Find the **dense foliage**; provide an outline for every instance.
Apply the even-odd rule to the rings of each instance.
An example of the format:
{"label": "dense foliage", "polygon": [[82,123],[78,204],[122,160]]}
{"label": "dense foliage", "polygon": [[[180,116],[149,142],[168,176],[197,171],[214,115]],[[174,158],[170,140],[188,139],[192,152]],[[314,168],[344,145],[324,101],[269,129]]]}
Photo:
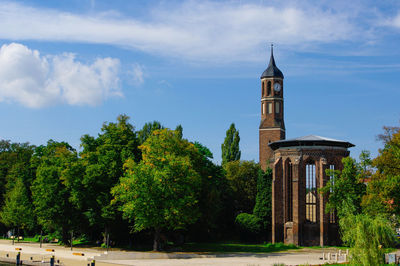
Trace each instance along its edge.
{"label": "dense foliage", "polygon": [[112,199],[111,190],[113,186],[117,185],[120,179],[124,174],[123,164],[129,159],[138,161],[142,158],[138,148],[139,142],[138,138],[133,126],[128,121],[128,117],[124,115],[120,115],[117,119],[117,123],[104,123],[101,129],[102,133],[96,138],[86,135],[81,138],[83,150],[80,155],[83,166],[83,175],[81,183],[76,194],[79,203],[86,218],[94,231],[103,231],[104,241],[112,226],[118,228],[119,224],[114,221],[120,219],[121,215],[116,206],[111,204]]}
{"label": "dense foliage", "polygon": [[240,160],[241,152],[239,148],[239,144],[240,140],[239,131],[235,129],[235,125],[236,124],[232,123],[229,128],[226,132],[226,136],[224,142],[221,146],[222,154],[222,165],[232,161],[236,161]]}
{"label": "dense foliage", "polygon": [[392,246],[395,240],[395,236],[393,232],[393,226],[389,221],[380,215],[374,216],[363,214],[359,214],[355,215],[350,213],[348,215],[344,215],[340,220],[340,225],[342,233],[342,239],[346,245],[352,247],[351,254],[351,260],[354,265],[384,265],[384,250],[383,248]]}
{"label": "dense foliage", "polygon": [[[156,121],[145,124],[142,129],[136,131],[126,115],[120,115],[115,122],[104,123],[99,134],[95,136],[84,135],[81,139],[81,153],[77,151],[67,143],[50,140],[44,145],[35,147],[26,143],[12,143],[8,141],[0,141],[0,229],[4,235],[11,232],[33,235],[42,232],[69,244],[71,234],[97,244],[105,243],[108,235],[112,244],[127,245],[153,245],[154,249],[165,248],[167,244],[182,244],[186,241],[223,240],[269,241],[271,228],[271,198],[272,170],[262,171],[258,163],[240,160],[239,134],[233,123],[228,130],[222,148],[222,165],[212,162],[213,155],[207,147],[198,142],[184,139],[182,126],[178,125],[174,131],[166,128]],[[392,240],[391,233],[394,226],[398,226],[400,214],[400,128],[386,128],[380,138],[384,144],[377,158],[371,160],[367,151],[361,152],[360,163],[351,158],[343,158],[343,170],[326,172],[333,179],[319,192],[327,194],[329,199],[327,211],[335,210],[339,217],[343,241],[352,246],[355,263],[377,262],[381,254],[378,245],[389,246]]]}
{"label": "dense foliage", "polygon": [[355,265],[383,265],[384,247],[392,247],[395,243],[395,227],[399,227],[400,207],[400,128],[396,127],[384,127],[385,133],[378,137],[384,142],[384,148],[379,150],[379,155],[371,161],[369,152],[363,150],[360,156],[360,163],[356,163],[353,158],[343,158],[343,171],[335,171],[327,170],[327,175],[333,177],[329,183],[320,192],[329,195],[327,212],[335,210],[338,216],[342,239],[345,244],[351,247],[351,263]]}
{"label": "dense foliage", "polygon": [[254,207],[257,193],[257,180],[260,169],[259,165],[253,161],[239,161],[235,161],[227,162],[224,167],[226,174],[226,178],[233,195],[233,205],[236,213],[245,212],[252,212]]}
{"label": "dense foliage", "polygon": [[384,148],[379,150],[379,154],[372,162],[372,166],[376,167],[376,171],[372,176],[367,189],[367,196],[364,198],[362,203],[364,207],[370,214],[377,213],[382,213],[382,212],[388,216],[396,216],[400,219],[400,137],[400,127],[384,127],[385,133],[379,136],[384,143]]}
{"label": "dense foliage", "polygon": [[259,218],[261,223],[261,229],[263,230],[263,234],[266,238],[269,235],[272,221],[271,222],[272,212],[272,169],[268,168],[266,172],[265,172],[260,169],[258,173],[257,184],[257,192],[255,205],[253,210],[253,214]]}
{"label": "dense foliage", "polygon": [[256,162],[239,161],[240,156],[238,131],[231,125],[224,143],[226,159],[226,167],[215,164],[210,149],[198,142],[191,142],[183,137],[183,129],[180,124],[173,130],[167,129],[157,121],[146,123],[141,130],[136,130],[126,115],[120,115],[115,122],[105,122],[97,136],[83,135],[81,139],[81,149],[79,153],[67,143],[50,140],[46,144],[37,147],[24,143],[20,144],[7,141],[0,141],[0,229],[3,233],[36,235],[42,232],[52,238],[56,238],[69,245],[71,236],[83,238],[91,242],[105,245],[107,241],[113,244],[150,245],[152,240],[154,249],[164,248],[167,243],[183,244],[186,239],[192,241],[232,239],[239,239],[239,233],[235,224],[235,218],[239,213],[252,212],[258,197],[259,201],[254,215],[255,227],[261,230],[252,230],[259,240],[269,229],[265,227],[270,224],[270,201],[262,202],[268,195],[261,195],[270,191],[270,183]]}
{"label": "dense foliage", "polygon": [[328,212],[336,210],[337,214],[339,218],[343,216],[347,213],[347,206],[354,206],[354,212],[359,213],[361,212],[361,204],[362,198],[365,194],[366,187],[364,183],[362,178],[360,169],[354,159],[350,157],[347,157],[342,159],[343,167],[343,171],[335,170],[328,170],[328,174],[331,178],[325,187],[321,189],[321,193],[329,194],[329,200],[326,206]]}
{"label": "dense foliage", "polygon": [[125,217],[134,222],[135,231],[141,231],[145,229],[150,229],[154,230],[154,250],[160,249],[160,234],[162,230],[170,230],[185,229],[187,225],[195,222],[200,215],[198,207],[199,195],[199,190],[201,186],[201,180],[199,172],[196,171],[195,166],[201,155],[194,145],[186,140],[182,140],[179,132],[164,129],[154,131],[140,147],[143,158],[141,162],[137,164],[132,160],[128,160],[126,164],[127,172],[126,176],[121,179],[119,185],[113,188],[114,201],[122,203],[121,209]]}
{"label": "dense foliage", "polygon": [[68,168],[74,161],[78,160],[77,154],[69,144],[49,141],[47,146],[38,147],[33,159],[40,162],[37,168],[36,177],[31,186],[34,211],[37,217],[37,222],[47,231],[58,231],[64,243],[68,243],[70,229],[71,230],[79,224],[79,215],[74,205],[71,201],[71,191],[66,184],[67,182]]}
{"label": "dense foliage", "polygon": [[262,231],[262,226],[261,219],[256,216],[257,215],[245,213],[241,213],[235,218],[235,223],[239,231],[241,239],[247,241],[257,241],[258,236]]}

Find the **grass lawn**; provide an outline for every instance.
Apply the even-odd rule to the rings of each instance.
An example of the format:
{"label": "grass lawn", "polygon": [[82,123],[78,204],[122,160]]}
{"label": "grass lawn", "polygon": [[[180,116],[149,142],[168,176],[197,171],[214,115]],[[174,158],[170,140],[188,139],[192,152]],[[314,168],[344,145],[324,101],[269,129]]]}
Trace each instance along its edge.
{"label": "grass lawn", "polygon": [[[238,252],[249,253],[263,253],[283,251],[293,249],[297,249],[301,248],[294,245],[286,245],[282,243],[278,243],[274,244],[270,243],[266,244],[250,244],[234,242],[223,242],[221,243],[186,243],[175,250],[185,252],[199,252],[222,253],[234,253]],[[112,248],[114,249],[119,249],[139,251],[152,251],[152,245],[145,245],[143,246],[136,246],[129,248],[117,247]],[[73,243],[75,247],[96,247],[93,243],[88,242],[84,240],[74,240]],[[20,241],[22,242],[39,242],[38,236],[34,237],[27,237]]]}
{"label": "grass lawn", "polygon": [[286,245],[282,243],[270,244],[272,243],[264,244],[254,244],[232,243],[186,243],[181,247],[182,251],[189,252],[220,252],[224,253],[237,252],[260,253],[274,252],[287,250],[292,249],[299,249],[299,247],[292,245]]}
{"label": "grass lawn", "polygon": [[23,241],[28,242],[39,242],[39,239],[32,237],[28,237],[24,238],[21,242]]}
{"label": "grass lawn", "polygon": [[[22,242],[40,242],[40,238],[37,236],[35,237],[25,237],[24,239],[17,241],[19,240],[15,239],[15,243]],[[91,244],[91,242],[89,242],[83,239],[76,239],[78,240],[73,240],[73,244],[74,246],[85,245]],[[9,240],[12,241],[12,239],[8,238],[4,238],[2,237],[1,239]],[[58,241],[59,245],[60,244],[62,243]],[[47,236],[43,236],[44,239]]]}
{"label": "grass lawn", "polygon": [[334,248],[338,249],[343,250],[349,249],[349,247],[341,246],[323,246],[325,247],[317,246],[309,246],[306,248],[315,249],[321,249]]}

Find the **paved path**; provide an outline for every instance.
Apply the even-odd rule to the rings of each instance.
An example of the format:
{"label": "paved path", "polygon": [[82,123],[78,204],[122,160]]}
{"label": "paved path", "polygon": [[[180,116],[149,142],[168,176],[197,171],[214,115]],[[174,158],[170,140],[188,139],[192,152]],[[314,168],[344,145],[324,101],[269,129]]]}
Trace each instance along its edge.
{"label": "paved path", "polygon": [[[68,265],[75,266],[82,265],[86,266],[88,262],[95,256],[101,255],[103,252],[100,250],[91,249],[73,248],[72,252],[70,248],[66,248],[62,246],[55,244],[51,244],[47,243],[43,244],[41,249],[39,243],[21,242],[14,241],[16,242],[12,246],[12,241],[8,240],[0,240],[0,258],[16,258],[17,252],[21,252],[21,259],[24,261],[49,261],[50,257],[54,255],[56,261],[58,260],[64,265]],[[106,263],[107,264],[101,263],[101,264],[95,263],[100,266],[107,265],[113,265]],[[75,255],[72,253],[80,253],[84,255]],[[46,251],[46,249],[54,250],[54,252]]]}
{"label": "paved path", "polygon": [[[0,258],[6,258],[7,253],[9,258],[15,258],[18,251],[14,248],[20,248],[22,260],[45,261],[49,261],[50,256],[54,255],[56,260],[59,260],[61,265],[76,266],[80,265],[86,266],[91,259],[96,256],[102,256],[96,258],[96,266],[135,265],[140,266],[144,265],[155,266],[172,265],[176,266],[185,265],[199,265],[244,266],[257,266],[272,265],[276,263],[283,263],[287,265],[291,265],[308,264],[312,265],[323,264],[326,262],[321,260],[323,250],[305,249],[274,253],[252,254],[246,253],[224,254],[213,254],[203,255],[187,253],[164,253],[142,252],[124,252],[120,251],[114,252],[109,252],[108,256],[104,256],[104,250],[92,248],[73,248],[73,251],[67,248],[54,244],[43,244],[42,248],[36,243],[20,243],[16,242],[15,245],[11,245],[11,241],[7,240],[0,240]],[[84,256],[77,256],[72,254],[81,252]],[[54,249],[54,252],[45,251],[47,249]],[[325,250],[325,252],[332,252],[335,250]],[[176,256],[185,257],[177,259]]]}
{"label": "paved path", "polygon": [[300,252],[298,253],[271,253],[267,255],[253,254],[239,255],[241,254],[233,254],[229,257],[207,258],[176,259],[146,259],[138,260],[113,260],[113,263],[125,265],[133,265],[140,266],[144,265],[149,266],[175,266],[188,265],[201,266],[211,265],[232,266],[256,266],[273,265],[279,263],[283,263],[287,265],[293,265],[306,264],[315,265],[325,263],[320,258],[322,253],[312,253]]}

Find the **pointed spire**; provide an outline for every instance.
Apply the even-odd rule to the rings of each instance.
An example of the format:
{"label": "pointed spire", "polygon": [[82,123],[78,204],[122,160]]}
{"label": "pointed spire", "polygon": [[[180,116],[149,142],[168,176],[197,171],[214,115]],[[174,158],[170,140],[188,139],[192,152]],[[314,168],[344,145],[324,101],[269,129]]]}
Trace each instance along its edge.
{"label": "pointed spire", "polygon": [[275,60],[273,54],[273,43],[271,43],[271,51],[270,60],[267,68],[263,73],[261,77],[262,80],[262,78],[271,77],[277,77],[284,78],[283,74],[282,73],[276,65]]}
{"label": "pointed spire", "polygon": [[268,66],[276,67],[276,66],[273,54],[273,43],[271,43],[271,50],[270,61]]}
{"label": "pointed spire", "polygon": [[273,43],[271,43],[271,55],[273,58]]}

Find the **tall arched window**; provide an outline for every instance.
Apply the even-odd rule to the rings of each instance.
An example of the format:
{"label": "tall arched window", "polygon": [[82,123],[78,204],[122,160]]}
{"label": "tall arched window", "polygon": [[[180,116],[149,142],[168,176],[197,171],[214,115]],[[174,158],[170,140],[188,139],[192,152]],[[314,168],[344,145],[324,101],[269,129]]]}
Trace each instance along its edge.
{"label": "tall arched window", "polygon": [[270,96],[271,94],[271,81],[268,81],[267,86],[267,95]]}
{"label": "tall arched window", "polygon": [[272,113],[272,103],[270,102],[268,103],[267,104],[267,113],[270,114]]}
{"label": "tall arched window", "polygon": [[[333,171],[335,170],[335,166],[333,165],[329,165],[329,169],[331,174],[330,173],[329,180],[331,181],[331,185],[334,185],[335,181],[335,175]],[[336,214],[335,210],[331,210],[329,218],[329,222],[332,223],[336,223]],[[333,190],[331,186],[330,192],[333,192]]]}
{"label": "tall arched window", "polygon": [[287,208],[286,213],[287,219],[286,217],[286,222],[291,221],[293,221],[293,187],[292,168],[292,164],[289,159],[286,163],[286,204]]}
{"label": "tall arched window", "polygon": [[307,164],[306,165],[306,198],[305,202],[306,210],[306,221],[313,223],[316,223],[317,219],[317,196],[316,179],[315,164],[313,163],[309,163]]}
{"label": "tall arched window", "polygon": [[262,85],[262,97],[266,96],[265,95],[265,86],[263,85],[265,85],[263,80]]}

